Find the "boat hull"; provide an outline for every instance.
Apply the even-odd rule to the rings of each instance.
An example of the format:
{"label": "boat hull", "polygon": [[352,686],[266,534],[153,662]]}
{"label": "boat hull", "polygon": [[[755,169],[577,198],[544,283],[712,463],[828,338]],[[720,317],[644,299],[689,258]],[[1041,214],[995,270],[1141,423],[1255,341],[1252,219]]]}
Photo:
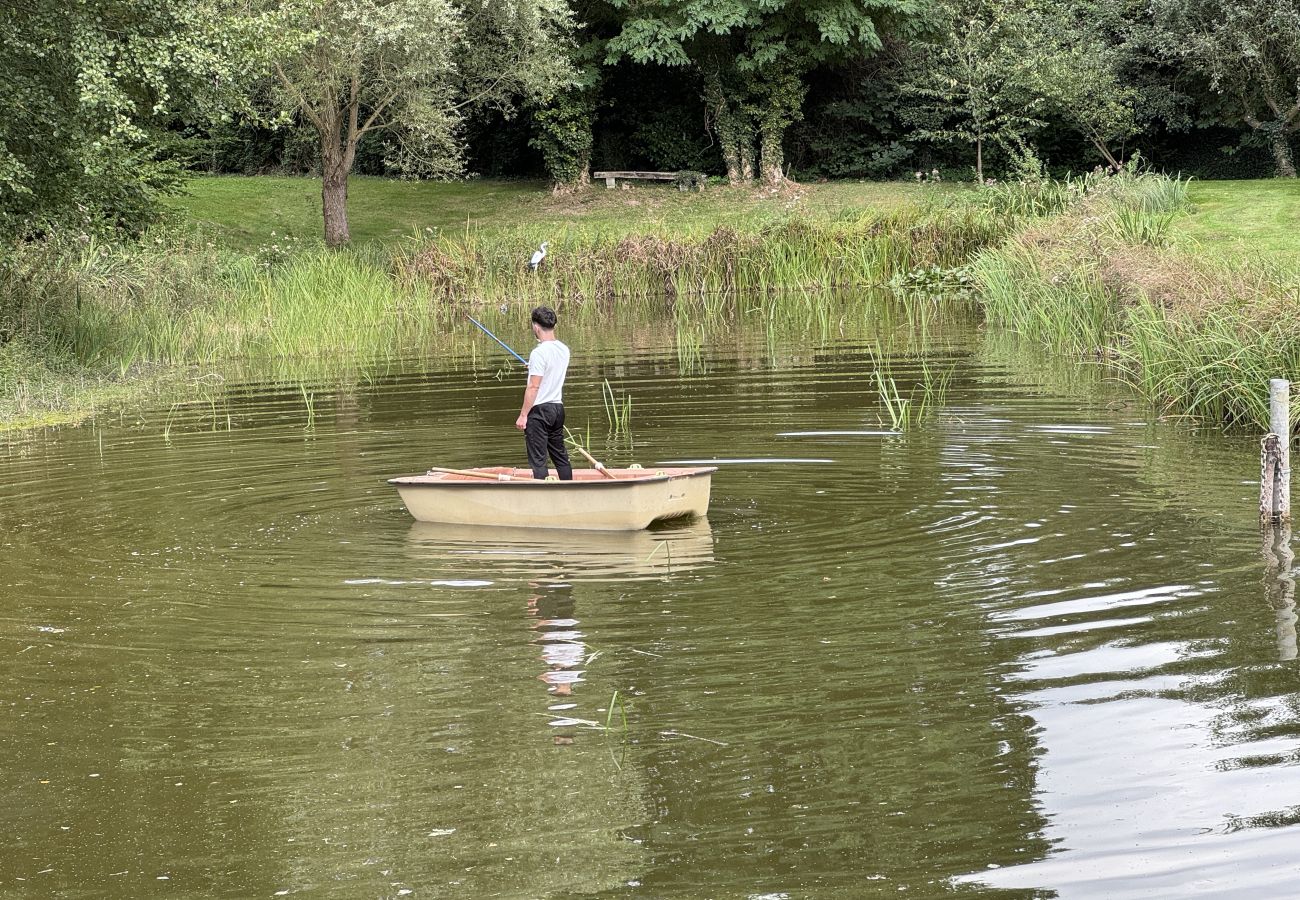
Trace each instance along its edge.
{"label": "boat hull", "polygon": [[616,476],[613,480],[593,469],[575,470],[573,481],[536,481],[527,470],[492,467],[464,471],[491,477],[442,472],[388,479],[397,489],[405,506],[417,521],[455,524],[602,530],[640,530],[660,521],[707,514],[714,467],[608,470]]}

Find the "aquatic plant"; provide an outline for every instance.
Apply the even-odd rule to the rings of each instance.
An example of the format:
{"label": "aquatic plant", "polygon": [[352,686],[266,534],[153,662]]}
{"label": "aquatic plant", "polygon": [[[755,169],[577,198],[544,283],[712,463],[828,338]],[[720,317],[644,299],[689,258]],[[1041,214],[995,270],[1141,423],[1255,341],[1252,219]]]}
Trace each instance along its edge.
{"label": "aquatic plant", "polygon": [[626,435],[630,430],[632,397],[624,391],[621,397],[617,395],[607,379],[602,382],[602,399],[607,421],[611,435],[619,436]]}
{"label": "aquatic plant", "polygon": [[675,342],[679,375],[705,374],[707,370],[703,349],[704,341],[704,325],[688,325],[678,320],[675,336]]}
{"label": "aquatic plant", "polygon": [[315,425],[315,396],[314,392],[309,392],[304,384],[299,386],[306,412],[306,421],[303,427],[304,430],[310,432],[314,431]]}
{"label": "aquatic plant", "polygon": [[906,432],[936,419],[945,404],[953,373],[953,368],[940,369],[924,357],[919,359],[920,375],[906,395],[899,387],[890,357],[876,353],[874,357],[873,376],[880,405],[886,416],[879,421],[882,426],[887,425],[892,431]]}

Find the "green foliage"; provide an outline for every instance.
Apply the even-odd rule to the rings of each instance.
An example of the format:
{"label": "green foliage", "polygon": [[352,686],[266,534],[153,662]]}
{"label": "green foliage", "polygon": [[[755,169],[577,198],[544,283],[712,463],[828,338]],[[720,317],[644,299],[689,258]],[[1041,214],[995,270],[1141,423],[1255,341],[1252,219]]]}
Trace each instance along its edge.
{"label": "green foliage", "polygon": [[1300,129],[1300,4],[1295,0],[1154,0],[1150,41],[1154,50],[1166,59],[1185,64],[1223,100],[1228,120],[1243,122],[1267,141],[1273,152],[1278,175],[1297,177],[1288,137]]}
{"label": "green foliage", "polygon": [[398,171],[425,177],[459,173],[463,150],[459,134],[465,109],[478,108],[509,115],[518,96],[541,98],[560,88],[570,69],[562,51],[569,22],[568,8],[559,0],[491,0],[461,3],[457,0],[258,0],[245,13],[240,5],[231,16],[244,36],[250,73],[270,77],[274,90],[249,95],[267,98],[261,113],[265,121],[287,123],[298,117],[316,131],[319,140],[326,242],[334,247],[351,239],[346,218],[346,182],[354,167],[360,140],[370,132],[387,132],[393,137],[385,163]]}
{"label": "green foliage", "polygon": [[159,196],[176,188],[180,162],[165,158],[161,128],[172,117],[213,115],[220,109],[222,77],[227,71],[221,22],[209,6],[164,0],[50,0],[0,4],[0,71],[4,71],[4,89],[0,91],[0,234],[25,235],[68,225],[84,232],[119,229],[138,230],[157,213]]}
{"label": "green foliage", "polygon": [[904,95],[918,100],[908,111],[908,118],[920,127],[913,134],[914,138],[965,143],[974,146],[976,179],[984,182],[984,152],[997,147],[1013,160],[1029,154],[1026,137],[1043,123],[1033,115],[1045,100],[1031,89],[1032,56],[1024,52],[1030,43],[1024,16],[1009,15],[997,4],[980,2],[959,4],[945,10],[948,19],[937,40],[923,44],[911,62],[903,88]]}
{"label": "green foliage", "polygon": [[760,173],[765,181],[779,181],[783,178],[785,130],[801,117],[807,74],[816,64],[868,55],[883,48],[883,34],[891,31],[903,36],[915,30],[924,12],[903,0],[886,0],[866,7],[835,0],[773,0],[757,4],[742,0],[670,0],[652,5],[623,0],[611,0],[614,6],[627,12],[620,32],[607,43],[609,61],[625,57],[639,63],[681,67],[694,66],[705,79],[705,102],[732,182],[752,179],[755,172],[755,140],[761,143]]}
{"label": "green foliage", "polygon": [[1007,15],[1015,20],[1013,52],[1025,58],[1018,71],[1023,89],[1036,100],[1035,113],[1052,119],[1084,138],[1100,155],[1110,170],[1118,171],[1123,162],[1113,147],[1137,132],[1135,107],[1140,95],[1126,78],[1127,50],[1108,27],[1109,21],[1098,16],[1088,0],[1076,0],[1072,2],[1030,2],[1021,8],[1009,6]]}
{"label": "green foliage", "polygon": [[541,151],[548,172],[557,185],[576,185],[587,181],[593,143],[593,122],[595,114],[595,97],[592,91],[578,87],[562,92],[554,97],[548,105],[535,111],[533,117],[537,130],[530,144]]}

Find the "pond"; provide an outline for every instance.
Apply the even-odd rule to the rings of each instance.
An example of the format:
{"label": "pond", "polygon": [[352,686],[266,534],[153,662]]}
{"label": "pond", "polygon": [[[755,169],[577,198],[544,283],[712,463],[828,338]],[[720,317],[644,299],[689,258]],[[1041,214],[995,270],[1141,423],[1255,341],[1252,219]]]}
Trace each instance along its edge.
{"label": "pond", "polygon": [[[1294,612],[1262,553],[1255,513],[1258,444],[1153,420],[1083,365],[1058,369],[970,328],[882,345],[879,334],[722,329],[685,348],[671,324],[566,332],[576,356],[566,395],[571,423],[610,464],[719,460],[709,518],[631,534],[463,529],[413,523],[383,478],[438,465],[522,464],[519,374],[484,341],[470,353],[407,358],[304,384],[275,374],[228,381],[201,403],[117,414],[85,426],[11,436],[0,443],[0,725],[5,793],[0,893],[74,896],[822,897],[983,895],[1012,897],[1283,896],[1293,887],[1300,807],[1292,790],[1300,727]],[[902,387],[937,369],[952,375],[936,417],[899,435],[885,428],[873,372],[883,361]],[[610,434],[601,397],[604,382],[632,400],[629,431]]]}

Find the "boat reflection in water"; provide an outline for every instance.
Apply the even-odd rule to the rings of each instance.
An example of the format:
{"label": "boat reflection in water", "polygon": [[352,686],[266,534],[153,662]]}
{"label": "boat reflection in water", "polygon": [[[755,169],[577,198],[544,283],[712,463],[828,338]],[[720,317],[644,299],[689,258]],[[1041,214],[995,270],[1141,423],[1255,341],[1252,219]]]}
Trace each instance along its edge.
{"label": "boat reflection in water", "polygon": [[629,531],[596,531],[456,525],[416,521],[408,532],[408,551],[421,560],[443,562],[451,576],[500,581],[519,580],[529,582],[595,582],[664,578],[698,570],[713,563],[713,537],[707,519],[702,518],[651,530]]}
{"label": "boat reflection in water", "polygon": [[603,717],[597,709],[584,709],[576,690],[583,684],[592,652],[578,617],[578,596],[587,584],[586,606],[599,606],[602,584],[651,579],[664,580],[700,571],[713,563],[713,537],[707,520],[702,518],[652,530],[630,531],[591,531],[456,525],[416,522],[407,534],[410,555],[437,568],[439,578],[469,584],[521,582],[528,589],[524,607],[531,643],[538,648],[542,669],[536,677],[546,685],[549,732],[556,745],[571,745],[580,731],[595,725]]}

